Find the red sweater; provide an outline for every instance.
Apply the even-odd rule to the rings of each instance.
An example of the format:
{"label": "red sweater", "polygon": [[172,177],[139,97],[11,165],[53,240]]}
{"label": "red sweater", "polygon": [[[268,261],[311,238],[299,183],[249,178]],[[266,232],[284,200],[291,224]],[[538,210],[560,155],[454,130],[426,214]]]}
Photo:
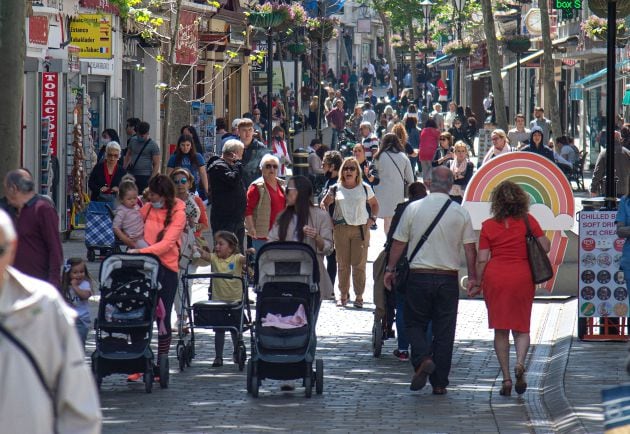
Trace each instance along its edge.
{"label": "red sweater", "polygon": [[438,140],[440,135],[440,131],[436,128],[426,127],[421,130],[420,139],[420,144],[419,153],[418,157],[420,161],[432,161],[434,157],[438,144]]}

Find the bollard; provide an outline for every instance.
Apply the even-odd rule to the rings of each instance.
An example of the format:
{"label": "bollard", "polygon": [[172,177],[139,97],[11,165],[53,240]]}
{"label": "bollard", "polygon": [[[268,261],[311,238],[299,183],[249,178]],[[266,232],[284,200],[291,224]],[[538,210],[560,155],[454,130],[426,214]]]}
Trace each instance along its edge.
{"label": "bollard", "polygon": [[303,176],[308,177],[309,171],[308,156],[308,151],[302,148],[298,148],[292,153],[293,159],[292,172],[294,177],[299,175]]}

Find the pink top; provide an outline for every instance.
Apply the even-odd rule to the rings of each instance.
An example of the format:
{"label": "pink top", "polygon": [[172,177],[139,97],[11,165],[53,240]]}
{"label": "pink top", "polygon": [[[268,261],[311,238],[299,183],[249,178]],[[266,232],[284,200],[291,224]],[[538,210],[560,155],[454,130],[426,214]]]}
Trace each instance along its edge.
{"label": "pink top", "polygon": [[438,140],[440,135],[440,131],[436,128],[426,127],[421,129],[420,140],[419,155],[418,157],[420,161],[432,161],[434,157],[438,144]]}
{"label": "pink top", "polygon": [[163,230],[167,212],[166,208],[154,209],[150,203],[144,205],[140,212],[145,221],[144,236],[145,241],[149,244],[149,247],[139,249],[139,253],[146,254],[153,254],[159,257],[161,264],[172,271],[176,272],[180,271],[178,266],[180,250],[180,239],[186,224],[185,207],[184,202],[176,198],[172,213],[171,223],[166,228],[164,235],[161,241],[157,242],[158,235]]}
{"label": "pink top", "polygon": [[116,209],[115,216],[113,220],[113,228],[122,230],[131,240],[136,241],[143,237],[144,229],[144,223],[143,218],[137,205],[132,208],[128,208],[123,205],[119,205]]}

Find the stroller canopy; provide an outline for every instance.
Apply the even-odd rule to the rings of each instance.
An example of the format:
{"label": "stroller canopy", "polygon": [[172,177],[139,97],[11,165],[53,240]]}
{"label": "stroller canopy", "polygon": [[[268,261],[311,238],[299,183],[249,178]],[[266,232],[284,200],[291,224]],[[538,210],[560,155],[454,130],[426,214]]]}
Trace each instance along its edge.
{"label": "stroller canopy", "polygon": [[319,268],[316,254],[310,246],[304,243],[296,242],[279,242],[270,242],[263,245],[257,254],[254,279],[255,284],[261,286],[268,282],[290,281],[294,282],[299,281],[310,285],[319,283]]}
{"label": "stroller canopy", "polygon": [[152,288],[157,288],[158,284],[158,276],[160,265],[158,258],[154,255],[120,254],[108,256],[101,264],[99,276],[101,285],[107,287],[111,287],[111,276],[113,271],[118,269],[133,270],[141,272],[146,278],[150,280]]}

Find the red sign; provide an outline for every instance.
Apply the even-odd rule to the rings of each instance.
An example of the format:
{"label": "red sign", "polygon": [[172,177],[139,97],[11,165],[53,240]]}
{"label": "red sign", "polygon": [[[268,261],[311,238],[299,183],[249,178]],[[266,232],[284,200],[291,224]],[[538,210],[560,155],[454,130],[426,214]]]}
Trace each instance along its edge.
{"label": "red sign", "polygon": [[175,63],[182,65],[193,65],[197,62],[199,34],[198,33],[198,26],[196,20],[198,16],[193,12],[182,10],[180,13],[180,18],[179,27],[177,35],[176,48],[176,54]]}
{"label": "red sign", "polygon": [[59,111],[59,105],[58,101],[59,93],[59,82],[57,73],[44,72],[42,75],[42,117],[48,118],[50,122],[49,129],[50,147],[52,156],[57,154],[57,138]]}
{"label": "red sign", "polygon": [[29,39],[29,43],[45,45],[49,44],[48,43],[48,34],[49,30],[48,21],[48,17],[44,16],[30,16],[29,19],[29,31],[28,35]]}
{"label": "red sign", "polygon": [[108,0],[81,0],[80,5],[86,8],[90,8],[99,10],[101,12],[111,13],[118,14],[119,12],[117,6],[110,4]]}

